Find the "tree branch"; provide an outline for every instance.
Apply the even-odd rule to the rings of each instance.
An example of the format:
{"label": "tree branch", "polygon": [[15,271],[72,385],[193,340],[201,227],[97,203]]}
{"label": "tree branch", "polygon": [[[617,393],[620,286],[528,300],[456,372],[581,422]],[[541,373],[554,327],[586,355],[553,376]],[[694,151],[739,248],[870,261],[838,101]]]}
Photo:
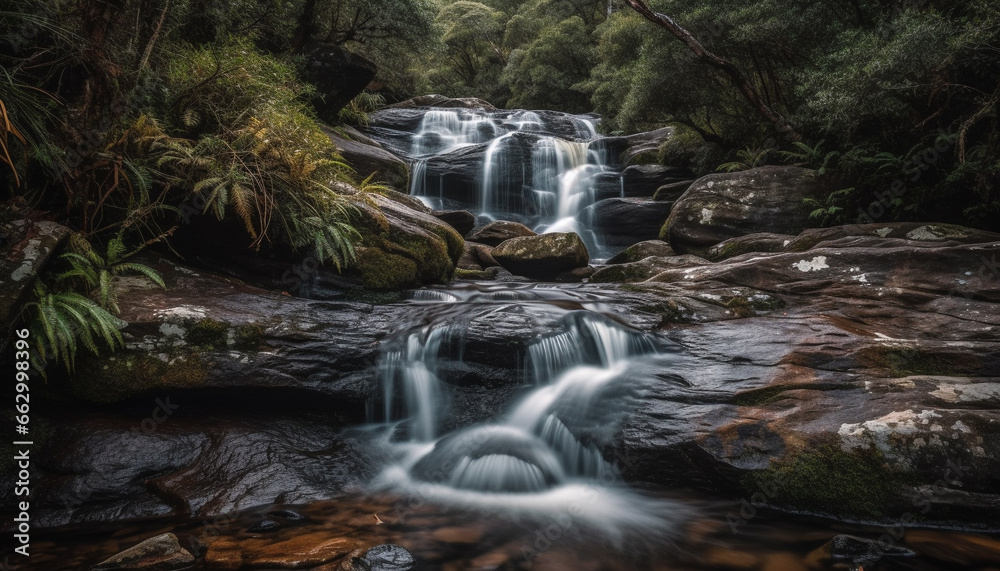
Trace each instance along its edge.
{"label": "tree branch", "polygon": [[732,83],[763,118],[774,125],[777,131],[783,134],[790,140],[797,140],[801,139],[787,119],[770,107],[738,68],[731,62],[716,55],[705,48],[697,38],[667,15],[654,11],[641,0],[624,0],[630,7],[646,19],[665,29],[685,44],[698,60],[725,73]]}

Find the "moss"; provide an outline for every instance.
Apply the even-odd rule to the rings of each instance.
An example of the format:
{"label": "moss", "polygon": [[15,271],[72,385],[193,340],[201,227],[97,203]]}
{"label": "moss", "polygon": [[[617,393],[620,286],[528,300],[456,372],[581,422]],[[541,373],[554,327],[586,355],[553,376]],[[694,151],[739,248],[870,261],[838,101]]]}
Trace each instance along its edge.
{"label": "moss", "polygon": [[632,263],[628,264],[616,265],[603,268],[594,274],[589,280],[593,283],[621,283],[633,281],[644,281],[652,276],[648,267]]}
{"label": "moss", "polygon": [[90,402],[117,402],[138,394],[160,388],[195,388],[203,386],[207,378],[206,365],[197,353],[167,356],[167,361],[146,353],[126,352],[104,357],[89,356],[78,365],[76,374],[70,378],[70,387],[75,395]]}
{"label": "moss", "polygon": [[346,292],[345,299],[348,301],[367,303],[377,305],[396,303],[404,300],[406,295],[401,291],[392,291],[370,290],[362,288],[356,288]]}
{"label": "moss", "polygon": [[471,270],[459,268],[455,268],[454,275],[455,279],[486,280],[495,278],[499,270],[498,266],[481,270]]}
{"label": "moss", "polygon": [[225,350],[228,345],[229,324],[209,318],[202,318],[188,328],[184,338],[187,344],[193,347],[206,350]]}
{"label": "moss", "polygon": [[264,346],[264,340],[263,342],[265,332],[264,327],[258,324],[244,324],[234,327],[233,347],[238,350],[246,352],[257,352]]}
{"label": "moss", "polygon": [[401,255],[386,252],[378,248],[365,248],[359,252],[355,268],[361,275],[362,283],[365,288],[372,290],[400,290],[419,285],[417,262]]}
{"label": "moss", "polygon": [[753,494],[763,491],[771,504],[779,507],[845,517],[880,518],[892,510],[905,486],[915,483],[913,477],[896,469],[875,449],[846,452],[834,443],[826,443],[773,462],[766,469],[752,472],[741,479],[741,486],[746,493]]}
{"label": "moss", "polygon": [[670,323],[685,323],[690,321],[683,317],[680,306],[672,300],[651,304],[645,304],[635,307],[639,311],[659,315],[661,320],[658,326],[663,327]]}
{"label": "moss", "polygon": [[690,168],[695,158],[697,149],[705,144],[704,139],[694,130],[684,125],[674,124],[674,131],[672,136],[658,147],[657,162],[662,165],[683,167]]}
{"label": "moss", "polygon": [[744,318],[756,316],[759,311],[771,311],[783,308],[785,305],[784,301],[778,298],[765,295],[758,294],[749,296],[736,296],[727,301],[725,305],[736,318]]}
{"label": "moss", "polygon": [[904,347],[884,345],[874,345],[862,349],[857,353],[862,366],[887,369],[890,377],[902,377],[914,375],[976,375],[980,366],[978,360],[948,355],[937,355],[926,352],[916,347]]}

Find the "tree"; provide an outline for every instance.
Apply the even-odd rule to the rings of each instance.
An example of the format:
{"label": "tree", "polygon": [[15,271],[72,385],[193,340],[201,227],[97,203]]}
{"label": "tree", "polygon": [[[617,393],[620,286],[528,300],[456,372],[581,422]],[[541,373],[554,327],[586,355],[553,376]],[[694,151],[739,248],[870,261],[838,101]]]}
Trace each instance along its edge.
{"label": "tree", "polygon": [[801,138],[786,118],[767,104],[754,85],[747,79],[739,68],[728,60],[720,57],[710,51],[689,31],[675,22],[671,17],[653,10],[641,0],[624,0],[630,7],[646,19],[665,29],[686,45],[699,61],[723,72],[761,116],[774,125],[776,130],[790,140],[797,140]]}

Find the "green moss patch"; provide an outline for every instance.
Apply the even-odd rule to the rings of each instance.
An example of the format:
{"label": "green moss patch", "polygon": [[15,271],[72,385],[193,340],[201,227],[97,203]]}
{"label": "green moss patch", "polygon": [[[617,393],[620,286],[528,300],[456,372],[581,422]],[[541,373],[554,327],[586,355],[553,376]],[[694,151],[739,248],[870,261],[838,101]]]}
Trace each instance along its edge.
{"label": "green moss patch", "polygon": [[930,353],[917,347],[903,347],[884,345],[876,345],[863,348],[858,353],[858,358],[862,365],[868,367],[887,369],[889,377],[902,377],[914,375],[933,375],[972,376],[976,375],[981,367],[978,359],[967,356],[947,355]]}
{"label": "green moss patch", "polygon": [[156,356],[137,352],[121,352],[108,356],[95,356],[89,355],[78,364],[77,371],[70,379],[70,387],[75,395],[88,401],[108,403],[120,401],[135,395],[161,388],[197,388],[203,386],[207,378],[207,366],[197,353],[173,355],[164,360]]}
{"label": "green moss patch", "polygon": [[741,481],[741,486],[747,494],[764,493],[771,504],[778,507],[844,517],[880,518],[885,516],[893,509],[905,487],[914,483],[913,477],[896,469],[876,450],[846,452],[834,444],[824,444],[771,463],[768,468],[748,474]]}

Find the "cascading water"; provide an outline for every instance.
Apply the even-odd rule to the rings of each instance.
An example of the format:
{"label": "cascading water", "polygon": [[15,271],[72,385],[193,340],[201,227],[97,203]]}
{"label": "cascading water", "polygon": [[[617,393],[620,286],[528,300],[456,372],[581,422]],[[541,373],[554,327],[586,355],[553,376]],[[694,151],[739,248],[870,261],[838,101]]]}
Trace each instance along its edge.
{"label": "cascading water", "polygon": [[[598,236],[590,230],[591,222],[582,212],[600,199],[620,195],[616,178],[610,186],[608,175],[615,175],[614,154],[597,134],[595,118],[550,112],[514,111],[489,111],[469,109],[427,109],[411,134],[407,156],[412,159],[410,193],[434,208],[461,208],[470,210],[485,220],[514,220],[524,222],[539,232],[578,232],[595,258],[608,255]],[[454,171],[444,166],[458,157],[465,161],[474,156],[478,161],[478,174],[473,181],[455,179]]]}
{"label": "cascading water", "polygon": [[[595,312],[579,310],[563,314],[563,331],[538,338],[528,346],[526,376],[535,387],[495,421],[456,430],[436,440],[428,437],[450,412],[438,372],[443,350],[454,333],[454,326],[426,327],[385,350],[382,360],[385,420],[410,425],[409,440],[394,441],[402,456],[384,472],[381,484],[399,490],[420,490],[419,494],[442,501],[495,509],[564,509],[571,500],[578,503],[583,489],[592,494],[587,514],[595,525],[630,526],[664,526],[667,522],[618,483],[618,468],[604,458],[633,402],[623,394],[638,398],[641,388],[633,385],[627,372],[634,363],[657,353],[658,343],[650,336],[629,329]],[[401,395],[404,403],[396,403],[397,394]]]}

